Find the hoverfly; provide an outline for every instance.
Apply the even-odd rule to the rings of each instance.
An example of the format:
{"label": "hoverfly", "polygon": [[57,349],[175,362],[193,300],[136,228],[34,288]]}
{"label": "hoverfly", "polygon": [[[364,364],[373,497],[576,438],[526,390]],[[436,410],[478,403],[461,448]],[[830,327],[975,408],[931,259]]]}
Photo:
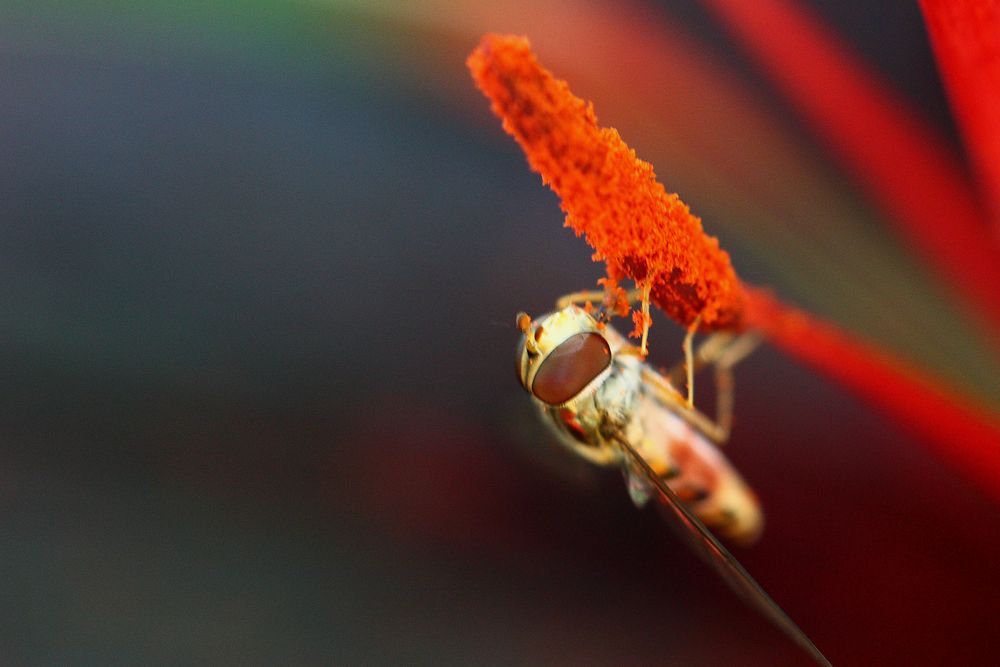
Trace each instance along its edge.
{"label": "hoverfly", "polygon": [[[747,545],[757,539],[763,527],[763,516],[756,496],[717,447],[728,439],[732,416],[733,366],[760,342],[755,334],[714,333],[693,353],[691,345],[692,331],[685,340],[686,360],[664,376],[644,361],[644,354],[610,326],[603,311],[596,318],[590,313],[589,300],[601,293],[577,293],[557,301],[557,310],[534,320],[520,312],[517,323],[523,334],[517,351],[517,376],[561,444],[597,466],[621,466],[632,501],[640,508],[653,498],[667,521],[702,558],[709,563],[744,601],[768,619],[822,665],[831,665],[826,658],[719,541],[711,530],[734,542]],[[717,420],[712,420],[691,406],[694,369],[703,365],[713,366],[718,390]],[[686,372],[688,383],[687,400],[673,385]],[[587,310],[576,304],[588,301]]]}

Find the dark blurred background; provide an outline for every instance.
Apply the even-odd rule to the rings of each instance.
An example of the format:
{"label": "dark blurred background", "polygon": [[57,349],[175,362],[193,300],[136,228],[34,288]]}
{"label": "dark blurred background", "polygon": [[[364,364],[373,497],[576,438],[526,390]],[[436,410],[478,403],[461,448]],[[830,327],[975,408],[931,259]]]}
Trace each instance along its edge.
{"label": "dark blurred background", "polygon": [[[585,244],[563,228],[557,198],[543,188],[468,79],[463,60],[484,31],[515,30],[529,34],[547,64],[570,81],[722,238],[742,275],[951,374],[994,407],[997,356],[985,360],[975,313],[922,317],[949,308],[948,290],[911,254],[707,12],[690,3],[628,4],[543,2],[521,16],[513,3],[209,2],[0,2],[0,482],[0,664],[809,665],[788,641],[749,611],[650,512],[634,510],[616,472],[595,471],[554,447],[513,376],[514,312],[541,313],[562,293],[592,286],[601,273]],[[727,451],[762,498],[769,524],[761,544],[736,554],[836,665],[995,664],[998,649],[1000,525],[995,506],[898,425],[768,347],[738,368],[736,430]],[[615,98],[646,94],[627,69],[611,79],[586,74],[613,67],[636,15],[648,29],[682,34],[780,129],[790,153],[814,165],[822,196],[788,187],[770,213],[799,209],[819,246],[866,248],[876,260],[888,253],[913,310],[893,313],[888,323],[855,310],[816,261],[787,230],[756,234],[755,199],[699,162],[700,152],[657,147],[663,116],[616,112]],[[915,2],[824,2],[808,4],[959,149]],[[654,329],[654,357],[665,366],[679,355],[678,332],[662,317]],[[751,165],[772,183],[804,170],[776,160]],[[720,110],[731,132],[741,132],[742,108]],[[702,382],[698,398],[711,410],[711,390]],[[770,146],[764,133],[746,137],[748,145]]]}

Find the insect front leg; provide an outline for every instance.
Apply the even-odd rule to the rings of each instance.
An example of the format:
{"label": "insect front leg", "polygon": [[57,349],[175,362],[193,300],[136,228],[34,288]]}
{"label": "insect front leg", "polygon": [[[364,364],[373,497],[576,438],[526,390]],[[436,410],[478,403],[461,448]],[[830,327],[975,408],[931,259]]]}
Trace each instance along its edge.
{"label": "insect front leg", "polygon": [[[556,309],[560,310],[574,304],[579,305],[581,304],[599,302],[603,304],[608,298],[608,290],[585,290],[583,291],[574,292],[561,296],[556,302]],[[642,299],[642,290],[638,289],[634,289],[626,292],[626,303],[629,305],[638,302]]]}
{"label": "insect front leg", "polygon": [[[639,302],[642,322],[641,345],[637,347],[631,345],[619,350],[619,354],[629,354],[645,358],[649,352],[647,346],[649,325],[651,320],[650,313],[650,301],[651,281],[640,284],[636,289],[626,291],[624,301],[620,301],[618,296],[619,292],[613,289],[597,290],[588,290],[570,293],[559,298],[556,302],[556,308],[560,310],[574,304],[587,304],[599,301],[607,310],[614,312],[619,305],[631,306]],[[628,313],[618,313],[623,315]]]}
{"label": "insect front leg", "polygon": [[644,358],[648,353],[647,344],[648,332],[651,320],[649,309],[650,300],[651,282],[647,281],[642,285],[641,292],[641,307],[642,329],[640,352]]}

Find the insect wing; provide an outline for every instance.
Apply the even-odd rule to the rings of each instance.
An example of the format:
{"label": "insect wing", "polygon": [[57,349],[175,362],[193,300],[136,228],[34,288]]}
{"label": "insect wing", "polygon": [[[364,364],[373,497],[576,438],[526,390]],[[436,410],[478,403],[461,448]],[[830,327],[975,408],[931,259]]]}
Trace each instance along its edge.
{"label": "insect wing", "polygon": [[796,625],[700,520],[694,515],[633,447],[623,438],[618,436],[617,440],[627,458],[627,472],[630,488],[634,485],[648,488],[649,494],[658,500],[657,506],[667,522],[684,541],[721,576],[730,588],[750,606],[763,615],[812,657],[818,664],[831,667],[830,663],[807,636]]}

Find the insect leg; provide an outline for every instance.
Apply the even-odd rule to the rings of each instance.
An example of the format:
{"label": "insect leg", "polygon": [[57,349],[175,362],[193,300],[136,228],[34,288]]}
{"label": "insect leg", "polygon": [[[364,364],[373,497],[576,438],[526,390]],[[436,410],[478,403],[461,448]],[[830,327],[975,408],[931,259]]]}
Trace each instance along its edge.
{"label": "insect leg", "polygon": [[717,440],[718,444],[724,444],[728,439],[731,430],[734,411],[734,393],[735,384],[732,366],[726,366],[716,365],[715,370],[716,394],[716,416],[715,425],[719,432],[725,436],[722,440]]}
{"label": "insect leg", "polygon": [[642,370],[643,378],[659,400],[668,406],[676,408],[676,414],[710,439],[719,444],[723,444],[729,435],[728,429],[713,420],[695,408],[688,406],[686,398],[675,389],[668,379],[648,366],[644,366]]}
{"label": "insect leg", "polygon": [[[619,354],[628,354],[644,358],[648,355],[647,344],[650,318],[649,311],[649,295],[652,284],[647,284],[639,288],[625,292],[625,304],[629,306],[640,302],[643,321],[641,343],[639,347],[628,345],[619,350]],[[612,292],[599,290],[585,290],[564,295],[556,300],[556,310],[562,310],[570,305],[577,304],[591,303],[598,301],[602,303],[604,307],[611,311],[615,310],[617,302]]]}
{"label": "insect leg", "polygon": [[693,409],[694,405],[693,397],[694,395],[694,374],[695,370],[694,366],[693,339],[701,319],[700,313],[689,327],[684,339],[683,348],[685,359],[684,363],[686,375],[687,396],[686,405],[688,409]]}
{"label": "insect leg", "polygon": [[741,335],[730,344],[723,349],[715,361],[715,365],[731,368],[740,361],[754,351],[763,339],[761,335],[756,332],[751,331]]}
{"label": "insect leg", "polygon": [[672,384],[677,385],[685,378],[689,367],[693,368],[693,372],[697,372],[707,365],[715,363],[733,340],[733,335],[728,333],[714,333],[700,344],[694,354],[693,362],[689,364],[686,360],[678,363],[668,371],[667,376]]}
{"label": "insect leg", "polygon": [[762,339],[758,334],[750,332],[742,335],[726,348],[722,352],[715,362],[715,378],[717,394],[716,421],[717,427],[728,436],[731,428],[733,417],[734,393],[734,375],[732,370],[735,365],[753,351],[760,343]]}
{"label": "insect leg", "polygon": [[[657,390],[658,395],[665,403],[682,408],[678,414],[719,445],[724,444],[728,440],[733,419],[734,385],[733,367],[755,349],[763,339],[757,334],[752,332],[736,337],[727,333],[715,333],[700,345],[692,360],[678,363],[665,378],[650,368],[644,369],[644,376]],[[716,418],[713,420],[690,405],[674,387],[684,373],[707,365],[713,365],[717,392]]]}
{"label": "insect leg", "polygon": [[[555,306],[558,311],[572,304],[583,304],[587,302],[599,302],[603,303],[608,296],[606,290],[585,290],[567,294],[557,299]],[[626,292],[628,304],[636,303],[642,299],[642,291],[639,289],[634,289]]]}
{"label": "insect leg", "polygon": [[643,320],[640,353],[643,358],[648,354],[647,343],[649,326],[651,321],[649,311],[651,282],[648,281],[642,285],[641,292],[641,313]]}
{"label": "insect leg", "polygon": [[562,296],[556,300],[555,304],[556,310],[561,310],[573,304],[583,304],[587,302],[591,302],[603,300],[604,296],[604,291],[600,290],[587,290],[570,293]]}
{"label": "insect leg", "polygon": [[690,325],[685,336],[682,347],[684,354],[684,361],[677,364],[666,374],[673,385],[678,385],[683,377],[687,390],[686,407],[692,410],[694,406],[694,374],[705,365],[713,362],[721,349],[732,337],[727,334],[716,334],[710,337],[698,347],[697,353],[693,351],[693,340],[701,319],[700,314]]}

